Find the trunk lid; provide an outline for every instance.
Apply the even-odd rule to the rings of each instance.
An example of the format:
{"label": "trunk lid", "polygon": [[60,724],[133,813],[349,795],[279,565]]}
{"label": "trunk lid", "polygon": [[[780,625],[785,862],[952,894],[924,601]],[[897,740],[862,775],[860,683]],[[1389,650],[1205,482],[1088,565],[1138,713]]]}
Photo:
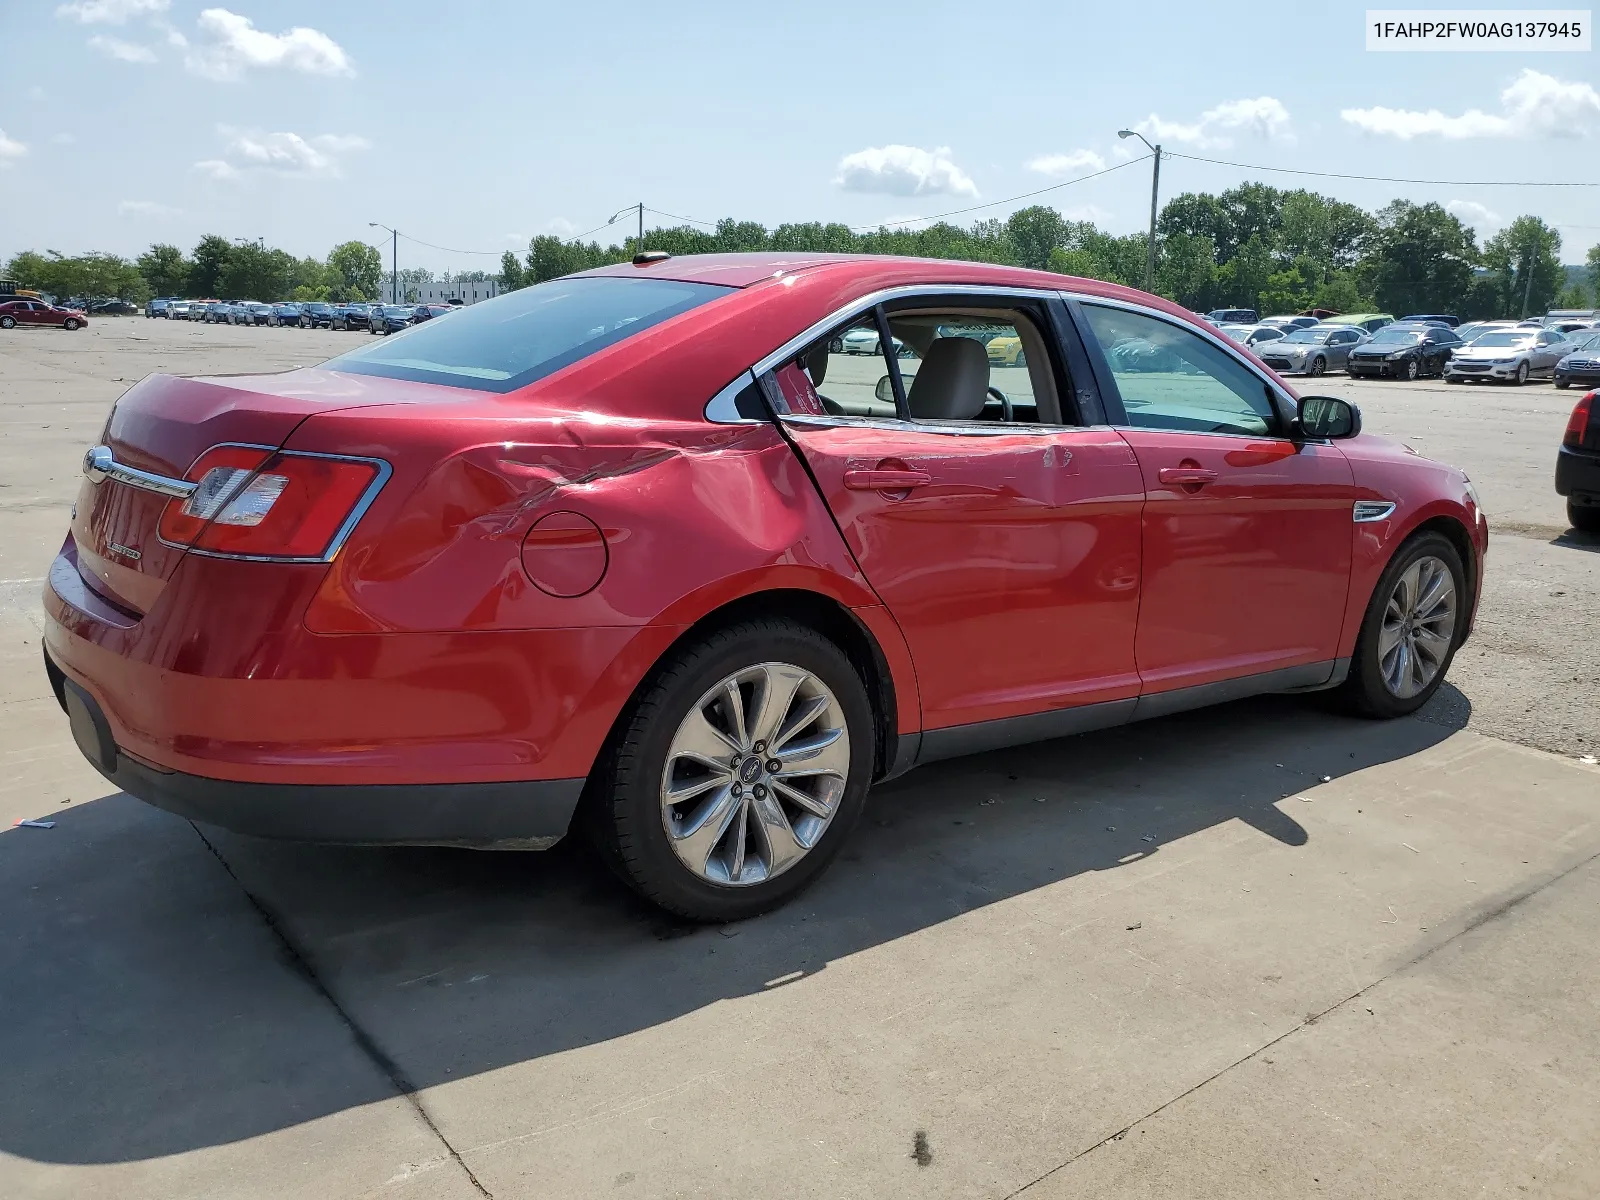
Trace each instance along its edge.
{"label": "trunk lid", "polygon": [[[417,384],[315,370],[301,370],[271,375],[197,378],[152,375],[134,386],[117,402],[99,439],[120,465],[180,480],[200,455],[213,446],[230,442],[278,449],[300,423],[313,413],[416,399]],[[87,585],[117,606],[139,617],[149,611],[186,551],[159,540],[158,523],[169,497],[107,478],[98,483],[84,477],[73,512],[72,531],[79,573]],[[425,387],[426,398],[438,402],[442,388]]]}

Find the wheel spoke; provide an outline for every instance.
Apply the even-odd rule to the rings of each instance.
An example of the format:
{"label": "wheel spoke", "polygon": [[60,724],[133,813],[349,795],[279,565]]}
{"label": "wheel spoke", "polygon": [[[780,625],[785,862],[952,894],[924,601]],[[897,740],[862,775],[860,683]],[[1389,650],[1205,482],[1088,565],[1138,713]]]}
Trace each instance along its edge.
{"label": "wheel spoke", "polygon": [[807,848],[800,844],[780,804],[770,795],[753,803],[760,838],[765,847],[766,875],[771,877],[790,866],[804,854]]}
{"label": "wheel spoke", "polygon": [[1387,660],[1395,647],[1403,637],[1403,624],[1398,621],[1392,622],[1385,620],[1380,627],[1377,650],[1381,662]]}
{"label": "wheel spoke", "polygon": [[765,742],[769,745],[783,726],[797,690],[806,679],[806,674],[795,668],[777,664],[768,664],[763,670],[763,676],[753,703],[753,715],[750,725],[751,745],[755,741]]}
{"label": "wheel spoke", "polygon": [[732,795],[731,788],[724,788],[693,818],[681,822],[681,832],[674,832],[675,848],[680,857],[700,874],[704,875],[711,856],[734,820],[746,807],[745,801]]}
{"label": "wheel spoke", "polygon": [[1416,602],[1415,613],[1419,619],[1425,619],[1434,613],[1444,604],[1453,598],[1453,582],[1447,570],[1435,565]]}
{"label": "wheel spoke", "polygon": [[743,873],[748,835],[748,823],[750,808],[749,804],[740,804],[736,818],[732,824],[728,861],[728,874],[731,881],[740,882]]}
{"label": "wheel spoke", "polygon": [[809,813],[824,820],[831,816],[833,809],[832,803],[795,787],[789,782],[774,779],[771,784],[780,796]]}
{"label": "wheel spoke", "polygon": [[[719,767],[710,773],[685,783],[679,784],[670,783],[672,777],[669,770],[669,785],[664,795],[665,801],[668,805],[675,807],[695,798],[714,788],[728,784],[731,780],[731,772],[724,767]],[[701,767],[712,766],[697,758],[688,759]],[[688,756],[679,756],[679,762]]]}
{"label": "wheel spoke", "polygon": [[748,735],[743,691],[740,681],[735,677],[725,681],[723,701],[734,740],[734,750],[744,751],[751,743]]}
{"label": "wheel spoke", "polygon": [[685,718],[679,728],[669,751],[668,762],[677,757],[689,758],[713,770],[726,772],[730,756],[739,752],[742,748],[707,718],[704,707],[696,707]]}
{"label": "wheel spoke", "polygon": [[818,694],[794,704],[787,718],[768,744],[768,752],[782,756],[782,750],[792,738],[812,724],[829,707],[830,699],[827,694]]}

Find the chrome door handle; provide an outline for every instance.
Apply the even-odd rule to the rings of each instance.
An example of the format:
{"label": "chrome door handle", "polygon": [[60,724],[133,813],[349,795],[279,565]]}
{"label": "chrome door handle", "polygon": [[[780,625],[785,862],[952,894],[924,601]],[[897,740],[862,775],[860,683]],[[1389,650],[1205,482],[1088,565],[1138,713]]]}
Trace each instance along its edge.
{"label": "chrome door handle", "polygon": [[930,484],[933,478],[926,470],[878,468],[874,469],[849,469],[844,472],[843,481],[845,487],[852,490],[901,491]]}

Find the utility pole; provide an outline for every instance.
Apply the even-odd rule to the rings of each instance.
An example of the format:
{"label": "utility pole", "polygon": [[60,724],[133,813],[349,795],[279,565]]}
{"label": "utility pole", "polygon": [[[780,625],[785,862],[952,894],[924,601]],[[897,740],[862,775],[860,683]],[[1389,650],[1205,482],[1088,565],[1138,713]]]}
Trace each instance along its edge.
{"label": "utility pole", "polygon": [[1147,259],[1144,288],[1148,292],[1153,292],[1153,281],[1156,253],[1156,230],[1158,211],[1159,173],[1162,151],[1160,144],[1153,145],[1140,134],[1133,130],[1125,129],[1118,132],[1119,138],[1136,137],[1151,150],[1153,157],[1152,182],[1150,215],[1147,244]]}
{"label": "utility pole", "polygon": [[625,214],[631,211],[637,211],[637,230],[636,253],[643,251],[644,219],[645,207],[642,201],[617,211],[608,221],[607,225],[614,223]]}
{"label": "utility pole", "polygon": [[1524,261],[1525,288],[1524,302],[1522,312],[1522,319],[1528,318],[1531,299],[1532,265],[1536,250],[1531,246]]}
{"label": "utility pole", "polygon": [[398,303],[397,288],[397,245],[398,231],[380,223],[374,222],[369,222],[369,227],[381,228],[391,233],[391,304]]}
{"label": "utility pole", "polygon": [[638,231],[637,250],[642,252],[643,248],[643,243],[644,225],[643,221],[645,208],[641,200],[638,204]]}

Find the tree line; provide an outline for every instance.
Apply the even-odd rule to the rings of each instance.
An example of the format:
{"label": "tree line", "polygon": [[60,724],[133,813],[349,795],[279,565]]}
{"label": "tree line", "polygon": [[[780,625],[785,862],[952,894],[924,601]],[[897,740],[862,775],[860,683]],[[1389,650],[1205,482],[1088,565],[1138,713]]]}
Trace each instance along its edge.
{"label": "tree line", "polygon": [[[1155,291],[1195,311],[1234,306],[1281,313],[1323,307],[1339,311],[1446,312],[1469,318],[1506,317],[1600,304],[1600,245],[1588,250],[1586,279],[1568,284],[1559,232],[1535,215],[1520,216],[1480,245],[1473,229],[1437,203],[1392,202],[1374,213],[1317,193],[1246,183],[1218,194],[1187,192],[1169,201],[1158,216]],[[680,254],[751,251],[866,253],[961,259],[1017,265],[1145,287],[1147,234],[1115,235],[1041,204],[966,227],[940,222],[918,230],[888,229],[859,232],[839,223],[789,223],[770,230],[756,222],[723,219],[711,231],[685,226],[646,231],[642,248],[634,237],[613,245],[567,241],[551,235],[532,238],[526,254],[504,253],[498,278],[502,290],[511,290],[597,266],[626,261],[641,248]]]}
{"label": "tree line", "polygon": [[[1289,313],[1320,306],[1338,311],[1449,312],[1468,318],[1507,317],[1600,305],[1600,245],[1588,250],[1586,277],[1570,282],[1560,260],[1561,234],[1535,215],[1520,216],[1479,245],[1475,231],[1439,204],[1396,200],[1375,212],[1305,190],[1246,183],[1218,194],[1186,192],[1169,201],[1158,216],[1155,291],[1197,312],[1225,306]],[[633,237],[612,246],[535,236],[524,255],[506,251],[496,280],[505,292],[596,266],[626,261],[641,248],[684,254],[749,251],[862,253],[962,259],[1018,265],[1144,287],[1147,255],[1145,233],[1116,236],[1040,204],[964,227],[941,221],[916,230],[881,228],[860,233],[840,223],[784,223],[770,230],[757,222],[723,219],[711,230],[682,226],[646,231],[642,248]],[[203,236],[191,251],[157,243],[132,261],[106,252],[67,257],[53,251],[17,253],[5,266],[6,277],[58,296],[115,297],[139,303],[152,296],[317,300],[377,300],[388,290],[380,251],[361,241],[342,242],[321,260],[214,234]],[[399,292],[408,298],[435,277],[425,267],[398,271]],[[477,271],[455,276],[460,282],[490,278]]]}

